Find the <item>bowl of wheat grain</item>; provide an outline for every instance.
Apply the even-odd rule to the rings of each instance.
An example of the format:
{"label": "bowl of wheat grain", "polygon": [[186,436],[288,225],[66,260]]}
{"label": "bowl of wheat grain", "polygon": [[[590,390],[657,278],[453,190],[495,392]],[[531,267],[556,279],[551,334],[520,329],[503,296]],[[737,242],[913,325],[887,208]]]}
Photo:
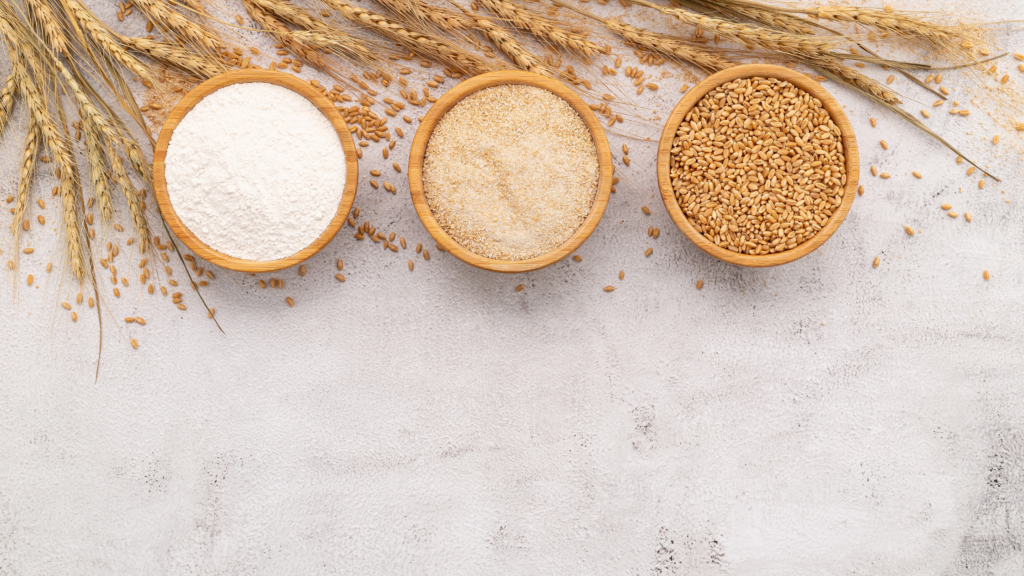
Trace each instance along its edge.
{"label": "bowl of wheat grain", "polygon": [[506,273],[529,272],[552,264],[575,252],[591,234],[603,216],[611,190],[612,172],[611,153],[600,122],[585,102],[563,83],[540,75],[512,70],[483,74],[462,82],[441,96],[424,117],[413,140],[409,163],[409,184],[414,207],[428,233],[446,251],[465,262],[482,269]]}
{"label": "bowl of wheat grain", "polygon": [[767,267],[792,262],[816,250],[838,230],[854,201],[858,184],[859,154],[852,126],[838,103],[820,84],[808,76],[780,66],[742,65],[711,75],[688,92],[671,113],[660,140],[657,164],[659,185],[666,208],[679,229],[704,252],[723,261],[742,266]]}

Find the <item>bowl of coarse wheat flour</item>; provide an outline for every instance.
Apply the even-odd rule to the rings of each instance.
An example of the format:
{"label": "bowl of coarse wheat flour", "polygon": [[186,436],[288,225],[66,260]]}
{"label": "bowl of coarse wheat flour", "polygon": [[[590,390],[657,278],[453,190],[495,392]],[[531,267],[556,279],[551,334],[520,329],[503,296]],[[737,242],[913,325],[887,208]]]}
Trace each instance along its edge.
{"label": "bowl of coarse wheat flour", "polygon": [[195,87],[173,109],[162,128],[154,153],[154,191],[160,208],[171,230],[190,250],[211,263],[229,269],[253,273],[275,271],[301,263],[324,247],[343,225],[354,202],[358,177],[358,159],[347,125],[330,100],[314,86],[288,74],[264,70],[240,70],[219,75]]}

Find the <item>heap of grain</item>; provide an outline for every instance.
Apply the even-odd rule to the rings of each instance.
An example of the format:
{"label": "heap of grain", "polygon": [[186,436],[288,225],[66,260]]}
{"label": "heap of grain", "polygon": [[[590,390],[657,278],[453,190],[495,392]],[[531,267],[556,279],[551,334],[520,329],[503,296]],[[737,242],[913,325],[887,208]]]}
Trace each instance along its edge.
{"label": "heap of grain", "polygon": [[691,225],[708,240],[730,251],[753,255],[773,254],[794,248],[816,235],[841,205],[846,181],[846,160],[839,130],[819,100],[783,79],[755,77],[735,80],[708,93],[687,115],[678,128],[671,152],[670,176],[675,197]]}
{"label": "heap of grain", "polygon": [[423,171],[424,192],[430,210],[444,231],[464,248],[484,257],[506,261],[526,260],[551,252],[571,238],[589,214],[596,197],[599,170],[596,147],[585,123],[568,102],[545,89],[523,85],[500,85],[475,92],[448,110],[438,122],[427,145]]}

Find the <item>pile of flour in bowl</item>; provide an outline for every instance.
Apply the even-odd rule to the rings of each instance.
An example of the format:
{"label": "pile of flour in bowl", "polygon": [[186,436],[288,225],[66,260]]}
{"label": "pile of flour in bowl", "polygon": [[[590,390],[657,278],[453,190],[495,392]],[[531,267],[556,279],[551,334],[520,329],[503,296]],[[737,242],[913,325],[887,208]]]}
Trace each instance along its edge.
{"label": "pile of flour in bowl", "polygon": [[306,98],[284,87],[266,83],[239,83],[222,88],[204,97],[184,116],[173,132],[165,160],[166,187],[173,210],[191,232],[210,247],[226,255],[245,260],[266,261],[289,257],[312,243],[323,233],[337,212],[346,182],[346,159],[339,136],[328,119]]}

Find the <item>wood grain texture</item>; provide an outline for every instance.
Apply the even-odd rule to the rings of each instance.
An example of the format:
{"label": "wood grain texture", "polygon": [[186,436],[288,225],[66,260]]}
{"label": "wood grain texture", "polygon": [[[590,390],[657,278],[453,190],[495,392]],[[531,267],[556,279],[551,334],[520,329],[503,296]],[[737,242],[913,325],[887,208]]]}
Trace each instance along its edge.
{"label": "wood grain texture", "polygon": [[[517,71],[501,71],[480,75],[461,82],[442,96],[430,109],[420,124],[412,143],[408,171],[411,197],[419,218],[430,235],[448,252],[465,262],[482,269],[506,273],[526,272],[546,267],[573,253],[592,233],[602,218],[609,198],[613,173],[611,153],[600,122],[586,104],[570,89],[558,81],[535,74]],[[481,256],[461,246],[442,229],[429,208],[423,188],[422,170],[426,148],[435,126],[442,116],[462,99],[482,89],[504,84],[516,84],[534,86],[546,89],[568,102],[584,121],[591,133],[598,154],[599,174],[596,197],[590,212],[578,230],[564,244],[546,254],[522,261],[502,261]]]}
{"label": "wood grain texture", "polygon": [[[672,219],[687,238],[708,254],[723,261],[742,266],[753,267],[770,267],[792,262],[816,250],[836,232],[848,213],[855,198],[859,179],[859,153],[852,126],[838,102],[817,82],[803,74],[780,66],[754,64],[733,67],[709,76],[689,91],[676,106],[667,121],[659,145],[657,160],[657,174],[663,201]],[[714,88],[737,79],[756,76],[778,78],[788,81],[818,99],[840,130],[846,159],[847,181],[840,206],[816,235],[791,250],[767,255],[751,255],[736,253],[713,243],[696,230],[687,219],[675,197],[670,176],[671,147],[677,130],[684,118],[697,103]]]}
{"label": "wood grain texture", "polygon": [[[161,212],[172,232],[194,253],[212,264],[231,270],[254,273],[270,272],[297,265],[312,256],[329,243],[344,223],[355,200],[358,177],[358,162],[354,144],[346,123],[331,101],[308,83],[290,74],[267,70],[238,70],[219,75],[202,83],[186,94],[170,113],[162,127],[154,152],[154,192]],[[265,261],[245,260],[226,255],[210,247],[192,233],[178,217],[168,196],[165,177],[165,162],[168,146],[174,131],[184,116],[203,98],[214,91],[230,85],[251,82],[270,83],[290,89],[309,100],[331,123],[339,137],[346,157],[346,179],[342,197],[336,214],[327,227],[313,243],[291,256],[277,260]]]}

